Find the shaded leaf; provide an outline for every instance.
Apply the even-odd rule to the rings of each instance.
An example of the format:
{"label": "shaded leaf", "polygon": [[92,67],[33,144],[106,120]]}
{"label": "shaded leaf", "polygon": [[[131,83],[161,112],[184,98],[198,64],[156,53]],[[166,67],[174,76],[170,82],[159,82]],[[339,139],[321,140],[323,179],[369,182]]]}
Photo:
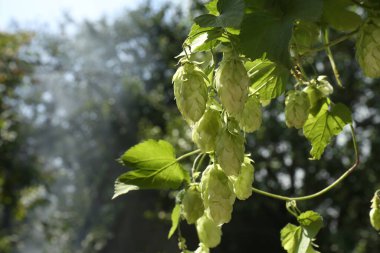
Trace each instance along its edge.
{"label": "shaded leaf", "polygon": [[173,235],[177,228],[179,224],[180,218],[180,210],[181,212],[180,204],[176,204],[172,211],[171,216],[172,225],[169,232],[168,237],[168,239],[170,239],[172,235]]}
{"label": "shaded leaf", "polygon": [[269,60],[282,64],[285,66],[289,66],[290,62],[289,47],[289,42],[291,38],[293,24],[292,20],[280,18],[269,12],[255,12],[245,17],[241,26],[240,38],[242,51],[246,56],[252,59],[261,58],[265,53]]}
{"label": "shaded leaf", "polygon": [[236,28],[240,27],[241,22],[243,18],[244,12],[244,0],[219,0],[217,3],[217,10],[221,15],[217,15],[214,7],[215,1],[209,4],[208,8],[212,14],[206,14],[198,16],[193,20],[201,27],[221,27],[225,28],[230,27]]}
{"label": "shaded leaf", "polygon": [[344,0],[324,0],[323,15],[323,20],[327,22],[330,26],[337,30],[341,31],[345,31],[347,32],[352,31],[359,27],[362,22],[362,20],[360,16],[354,12],[347,9],[351,4],[352,6],[352,1]]}

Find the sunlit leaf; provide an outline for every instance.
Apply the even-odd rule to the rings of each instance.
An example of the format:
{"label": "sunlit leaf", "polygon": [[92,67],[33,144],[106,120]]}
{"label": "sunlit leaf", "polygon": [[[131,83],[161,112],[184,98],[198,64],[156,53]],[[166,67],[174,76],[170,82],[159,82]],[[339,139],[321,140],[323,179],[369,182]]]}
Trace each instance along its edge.
{"label": "sunlit leaf", "polygon": [[303,130],[305,136],[310,142],[312,146],[310,153],[313,159],[319,159],[323,153],[326,147],[329,143],[332,137],[337,135],[343,130],[344,126],[352,122],[351,113],[349,109],[345,105],[341,104],[331,105],[331,108],[329,108],[329,102],[327,98],[320,107],[318,111],[312,111],[309,116],[304,125]]}
{"label": "sunlit leaf", "polygon": [[288,73],[287,69],[280,65],[274,63],[266,59],[258,59],[252,62],[247,62],[245,65],[248,70],[249,75],[251,83],[250,89],[250,93],[258,94],[261,100],[269,100],[277,97],[284,93],[285,89],[286,82],[288,77]]}
{"label": "sunlit leaf", "polygon": [[120,160],[126,166],[133,168],[133,170],[123,174],[117,178],[115,185],[115,191],[114,198],[131,190],[136,190],[136,186],[140,189],[176,189],[185,181],[189,181],[189,175],[176,160],[174,149],[170,143],[162,140],[157,141],[153,140],[147,140],[131,148],[123,154]]}
{"label": "sunlit leaf", "polygon": [[307,211],[299,215],[297,219],[300,224],[304,230],[304,231],[308,237],[313,238],[317,235],[319,231],[323,226],[323,220],[321,215],[313,211]]}

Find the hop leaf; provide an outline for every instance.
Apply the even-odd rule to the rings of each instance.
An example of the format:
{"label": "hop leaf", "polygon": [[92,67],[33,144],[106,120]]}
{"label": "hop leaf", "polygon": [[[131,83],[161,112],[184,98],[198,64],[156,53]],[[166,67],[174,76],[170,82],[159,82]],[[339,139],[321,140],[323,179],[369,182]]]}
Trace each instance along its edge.
{"label": "hop leaf", "polygon": [[374,195],[373,199],[371,201],[372,203],[370,213],[370,220],[371,224],[375,230],[380,231],[380,190],[378,190]]}
{"label": "hop leaf", "polygon": [[237,198],[241,200],[244,200],[248,198],[252,195],[252,186],[254,179],[254,168],[251,163],[251,161],[249,158],[245,158],[244,162],[242,165],[239,176],[237,177],[231,177],[231,181],[233,182],[233,188]]}
{"label": "hop leaf", "polygon": [[186,190],[183,197],[181,206],[182,212],[182,213],[188,224],[194,224],[198,218],[199,218],[203,215],[204,211],[203,200],[202,202],[201,194],[197,188],[195,187],[190,187],[190,188]]}
{"label": "hop leaf", "polygon": [[201,181],[201,192],[204,205],[207,216],[213,219],[216,224],[220,225],[224,223],[228,223],[230,220],[233,207],[233,204],[235,200],[235,196],[233,192],[231,183],[223,172],[218,165],[209,165],[203,173]]}
{"label": "hop leaf", "polygon": [[222,234],[220,226],[217,225],[213,220],[206,216],[202,216],[202,217],[198,219],[196,223],[196,227],[199,239],[202,244],[207,248],[211,248],[215,247],[220,243],[221,239],[221,234]]}
{"label": "hop leaf", "polygon": [[380,61],[379,63],[380,55],[380,18],[372,18],[364,25],[362,27],[360,31],[359,36],[356,43],[356,57],[365,75],[369,77],[376,78],[380,77]]}
{"label": "hop leaf", "polygon": [[228,113],[233,116],[239,114],[243,109],[248,96],[249,77],[243,64],[241,60],[237,58],[230,56],[226,53],[215,74],[216,87],[218,91],[219,96],[222,103]]}
{"label": "hop leaf", "polygon": [[297,21],[296,24],[293,29],[293,34],[292,41],[295,45],[298,52],[301,54],[309,50],[318,40],[319,35],[320,33],[320,29],[318,25],[316,23],[308,21]]}
{"label": "hop leaf", "polygon": [[261,125],[262,121],[262,114],[261,110],[260,101],[254,96],[250,96],[244,106],[244,108],[242,112],[238,117],[239,125],[241,129],[248,133],[251,133],[259,129]]}
{"label": "hop leaf", "polygon": [[237,176],[240,171],[241,165],[244,159],[244,138],[240,135],[232,134],[228,131],[224,129],[219,135],[217,140],[215,154],[216,152],[216,159],[219,165],[220,165],[227,176]]}
{"label": "hop leaf", "polygon": [[298,129],[303,127],[304,124],[308,117],[310,106],[309,98],[306,92],[293,90],[289,92],[288,93],[285,102],[285,111],[286,125],[289,127],[294,127]]}
{"label": "hop leaf", "polygon": [[173,77],[174,91],[175,98],[178,108],[185,119],[187,121],[191,123],[196,122],[201,118],[205,110],[208,96],[207,91],[207,81],[203,72],[199,68],[188,62],[178,68]]}
{"label": "hop leaf", "polygon": [[196,124],[193,130],[192,138],[193,140],[203,152],[210,152],[215,150],[215,145],[217,136],[221,127],[221,123],[220,116],[219,112],[212,109],[207,109],[202,117]]}

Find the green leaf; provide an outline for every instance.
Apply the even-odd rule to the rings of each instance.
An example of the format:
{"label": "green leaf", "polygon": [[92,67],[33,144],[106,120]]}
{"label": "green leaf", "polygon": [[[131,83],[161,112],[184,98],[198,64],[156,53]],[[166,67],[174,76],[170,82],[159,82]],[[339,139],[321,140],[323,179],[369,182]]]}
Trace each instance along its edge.
{"label": "green leaf", "polygon": [[258,59],[252,62],[247,62],[245,65],[248,70],[248,73],[252,84],[250,87],[250,93],[259,94],[260,100],[269,100],[277,97],[284,93],[286,84],[288,77],[288,70],[284,67],[280,65],[270,61],[266,59]]}
{"label": "green leaf", "polygon": [[259,58],[265,53],[270,60],[288,67],[290,66],[289,42],[291,38],[293,25],[296,20],[303,20],[314,21],[319,20],[322,13],[322,9],[323,5],[322,0],[291,0],[283,1],[279,0],[273,1],[262,1],[258,4],[254,5],[252,13],[245,16],[241,26],[240,40],[243,53],[251,59],[255,59]]}
{"label": "green leaf", "polygon": [[321,155],[323,154],[324,150],[329,143],[332,137],[337,135],[343,130],[344,126],[352,122],[351,113],[349,109],[345,105],[338,103],[340,104],[333,105],[329,109],[329,101],[330,100],[326,99],[317,111],[312,111],[309,116],[304,125],[303,130],[305,137],[311,142],[312,148],[310,152],[312,159],[320,159]]}
{"label": "green leaf", "polygon": [[299,20],[318,21],[320,18],[322,14],[323,8],[323,0],[287,0],[284,4],[283,11],[287,17],[293,20]]}
{"label": "green leaf", "polygon": [[248,57],[252,59],[256,59],[262,57],[265,53],[269,60],[288,66],[290,65],[289,42],[291,38],[293,24],[292,20],[280,18],[273,14],[268,12],[255,12],[246,16],[242,22],[240,35],[241,47],[243,53]]}
{"label": "green leaf", "polygon": [[218,10],[217,3],[218,5],[218,0],[213,0],[209,2],[210,3],[205,4],[206,9],[209,11],[209,14],[218,15],[220,14]]}
{"label": "green leaf", "polygon": [[162,140],[157,141],[153,140],[147,140],[131,148],[124,153],[120,159],[123,164],[134,169],[118,177],[115,184],[115,193],[113,197],[114,198],[131,190],[142,189],[177,189],[185,181],[189,181],[189,175],[187,171],[182,168],[180,164],[176,161],[175,152],[171,144]]}
{"label": "green leaf", "polygon": [[170,239],[172,235],[173,235],[177,228],[179,224],[180,218],[180,210],[181,212],[180,204],[176,204],[172,211],[171,216],[172,225],[169,232],[168,237],[168,239]]}
{"label": "green leaf", "polygon": [[296,226],[292,224],[287,224],[281,231],[280,233],[281,237],[281,242],[284,249],[289,253],[319,253],[313,248],[313,244],[314,238],[308,237],[304,229],[300,226]]}
{"label": "green leaf", "polygon": [[347,9],[351,4],[352,6],[352,1],[346,0],[324,0],[323,15],[323,20],[336,30],[348,32],[352,31],[358,28],[362,24],[362,20],[360,16],[354,12]]}
{"label": "green leaf", "polygon": [[314,238],[318,233],[319,231],[323,226],[323,220],[321,215],[313,211],[307,211],[305,212],[300,214],[297,219],[300,224],[304,230],[305,234],[310,238]]}
{"label": "green leaf", "polygon": [[198,16],[193,20],[201,27],[221,27],[226,28],[228,27],[239,28],[244,14],[244,0],[219,0],[217,3],[217,10],[221,15],[217,15],[215,10],[213,6],[215,2],[210,3],[208,8],[212,14],[206,14]]}

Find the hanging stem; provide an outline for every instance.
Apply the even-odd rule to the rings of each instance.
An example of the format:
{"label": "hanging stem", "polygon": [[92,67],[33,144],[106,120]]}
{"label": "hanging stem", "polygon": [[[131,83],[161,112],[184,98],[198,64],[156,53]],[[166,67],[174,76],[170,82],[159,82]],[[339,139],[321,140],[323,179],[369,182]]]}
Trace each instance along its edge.
{"label": "hanging stem", "polygon": [[[332,52],[329,45],[325,49],[333,71],[336,81],[339,86],[343,88],[342,82],[341,82],[339,73],[334,60]],[[329,34],[328,29],[327,27],[324,31],[324,41],[327,46],[329,42]]]}
{"label": "hanging stem", "polygon": [[[199,171],[200,167],[203,163],[204,160],[206,156],[206,154],[199,154],[197,157],[197,158],[199,161],[199,162],[197,161],[197,164],[195,168],[193,165],[192,174],[192,181],[195,182],[196,178],[194,175],[195,173]],[[194,164],[195,166],[195,161]],[[198,159],[199,157],[200,159]]]}
{"label": "hanging stem", "polygon": [[313,194],[308,195],[299,197],[291,197],[279,195],[271,193],[252,187],[252,191],[258,194],[260,194],[268,197],[285,201],[302,201],[312,199],[320,196],[326,193],[338,185],[358,167],[360,160],[359,161],[359,156],[356,138],[353,127],[350,123],[350,127],[353,143],[355,154],[355,163],[343,174],[336,180],[331,184],[325,188]]}
{"label": "hanging stem", "polygon": [[180,161],[188,157],[196,154],[201,152],[201,150],[199,149],[192,151],[183,155],[178,157],[175,161],[176,162]]}

